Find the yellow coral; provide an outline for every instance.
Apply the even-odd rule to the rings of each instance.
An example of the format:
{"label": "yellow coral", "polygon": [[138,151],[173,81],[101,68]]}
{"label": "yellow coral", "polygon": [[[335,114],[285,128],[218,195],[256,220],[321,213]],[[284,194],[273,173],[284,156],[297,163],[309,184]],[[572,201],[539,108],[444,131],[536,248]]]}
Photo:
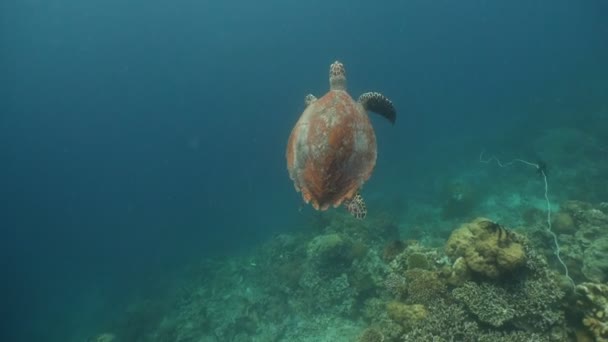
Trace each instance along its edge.
{"label": "yellow coral", "polygon": [[427,317],[428,313],[427,309],[423,305],[417,304],[412,305],[408,305],[398,301],[392,301],[387,304],[387,311],[390,318],[399,323],[403,326],[408,328],[423,320]]}
{"label": "yellow coral", "polygon": [[470,271],[468,267],[464,258],[459,256],[448,270],[447,279],[448,283],[452,285],[459,286],[461,285],[470,278]]}
{"label": "yellow coral", "polygon": [[595,337],[596,342],[608,342],[608,324],[595,317],[591,316],[587,316],[583,319],[583,323]]}
{"label": "yellow coral", "polygon": [[576,226],[574,221],[572,217],[569,213],[565,212],[560,212],[555,215],[553,222],[553,228],[556,233],[561,233],[572,234],[576,232]]}
{"label": "yellow coral", "polygon": [[575,341],[578,342],[594,342],[594,338],[585,330],[581,329],[576,329],[575,332]]}
{"label": "yellow coral", "polygon": [[485,218],[478,218],[470,222],[465,224],[453,231],[446,245],[445,249],[447,255],[454,259],[463,258],[466,264],[471,271],[481,274],[491,278],[496,278],[517,268],[523,264],[526,257],[523,245],[519,242],[519,238],[516,234],[501,227],[497,224]]}
{"label": "yellow coral", "polygon": [[583,324],[594,337],[597,342],[608,342],[608,285],[597,283],[583,283],[576,286],[575,292],[578,297],[576,305],[586,313],[583,319]]}

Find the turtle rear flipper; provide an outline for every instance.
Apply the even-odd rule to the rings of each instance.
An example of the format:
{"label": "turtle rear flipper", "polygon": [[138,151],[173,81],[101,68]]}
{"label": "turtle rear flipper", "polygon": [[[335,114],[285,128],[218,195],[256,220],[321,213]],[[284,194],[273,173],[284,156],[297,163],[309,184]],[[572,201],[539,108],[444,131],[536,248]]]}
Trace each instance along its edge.
{"label": "turtle rear flipper", "polygon": [[365,218],[367,213],[367,209],[363,199],[361,195],[357,192],[355,196],[352,199],[343,201],[347,210],[356,218],[361,220]]}
{"label": "turtle rear flipper", "polygon": [[368,92],[363,94],[359,97],[358,101],[367,111],[371,111],[381,115],[387,119],[393,124],[395,123],[396,119],[396,111],[392,103],[388,98],[381,94],[376,92]]}

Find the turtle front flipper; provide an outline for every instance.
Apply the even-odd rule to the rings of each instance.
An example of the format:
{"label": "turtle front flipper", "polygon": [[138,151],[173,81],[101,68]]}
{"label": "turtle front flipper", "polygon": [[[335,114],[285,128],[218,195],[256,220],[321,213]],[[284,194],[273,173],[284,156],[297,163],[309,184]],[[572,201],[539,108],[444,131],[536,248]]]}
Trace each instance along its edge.
{"label": "turtle front flipper", "polygon": [[346,200],[343,202],[347,210],[356,218],[360,220],[364,219],[367,213],[367,209],[363,199],[358,191],[353,198],[349,200]]}
{"label": "turtle front flipper", "polygon": [[358,98],[358,102],[365,108],[365,110],[374,112],[381,115],[387,119],[393,124],[395,123],[396,119],[396,111],[392,103],[388,98],[381,94],[376,92],[368,92],[363,94]]}
{"label": "turtle front flipper", "polygon": [[311,103],[312,103],[316,101],[317,99],[314,95],[310,94],[309,94],[305,96],[305,104],[307,108]]}

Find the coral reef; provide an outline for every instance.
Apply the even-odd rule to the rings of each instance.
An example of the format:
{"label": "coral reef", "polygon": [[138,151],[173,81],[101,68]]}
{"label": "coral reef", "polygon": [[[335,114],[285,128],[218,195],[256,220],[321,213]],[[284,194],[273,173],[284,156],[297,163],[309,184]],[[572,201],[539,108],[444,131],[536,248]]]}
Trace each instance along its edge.
{"label": "coral reef", "polygon": [[316,237],[308,244],[307,253],[308,258],[312,261],[321,264],[342,264],[352,261],[351,254],[349,253],[351,246],[349,241],[338,234],[333,233],[331,234],[321,235]]}
{"label": "coral reef", "polygon": [[456,339],[463,341],[476,341],[479,334],[479,328],[476,322],[466,322],[466,312],[462,306],[455,304],[450,304],[440,299],[428,308],[428,314],[423,325],[418,325],[404,335],[402,340],[409,341],[452,341]]}
{"label": "coral reef", "polygon": [[585,277],[589,280],[595,282],[604,282],[608,280],[608,237],[602,237],[596,240],[595,240],[584,250],[583,259],[583,266],[581,270]]}
{"label": "coral reef", "polygon": [[366,329],[365,329],[358,339],[358,342],[384,342],[385,338],[381,331],[375,328],[371,327]]}
{"label": "coral reef", "polygon": [[314,264],[316,269],[321,273],[328,276],[334,275],[338,275],[348,268],[353,261],[352,242],[342,234],[332,233],[317,236],[308,243],[308,247],[306,253],[309,262]]}
{"label": "coral reef", "polygon": [[[605,235],[608,231],[608,207],[603,202],[596,205],[584,202],[571,200],[562,203],[559,211],[554,220],[556,230],[559,234],[558,239],[561,246],[562,256],[570,271],[573,279],[578,282],[604,282],[608,280],[608,239]],[[551,247],[546,246],[547,236],[543,229],[539,229],[530,233],[531,240],[540,248],[544,248],[547,256],[553,260]]]}
{"label": "coral reef", "polygon": [[[428,247],[413,241],[407,242],[389,237],[368,239],[369,223],[353,221],[340,214],[330,214],[323,218],[323,229],[296,235],[277,235],[249,256],[204,261],[191,269],[192,277],[171,302],[145,302],[131,309],[123,322],[109,331],[116,333],[116,341],[154,342],[285,341],[349,341],[372,342],[427,341],[568,341],[579,335],[579,342],[588,334],[602,342],[607,330],[605,285],[583,284],[577,288],[578,311],[569,315],[572,326],[567,326],[566,314],[567,306],[559,279],[544,259],[523,236],[482,218],[464,224],[454,231],[443,248]],[[586,250],[597,255],[594,243],[603,239],[596,239],[586,244]],[[569,212],[576,226],[580,226],[577,216]]]}
{"label": "coral reef", "polygon": [[[485,228],[486,220],[479,219],[474,222],[476,228],[459,231],[467,238],[453,234],[446,247],[446,251],[453,251],[452,255],[460,255],[452,265],[446,265],[436,262],[431,270],[415,268],[404,271],[406,284],[406,293],[403,297],[406,303],[418,303],[426,305],[428,314],[423,324],[405,333],[406,340],[443,340],[450,341],[453,336],[459,336],[458,340],[492,341],[507,341],[550,340],[548,336],[555,340],[567,340],[567,332],[564,328],[565,321],[564,312],[561,306],[564,293],[545,260],[528,246],[522,237],[506,232],[499,233],[495,228]],[[466,250],[472,245],[477,253],[476,243],[490,245],[494,249],[516,244],[521,249],[517,263],[517,273],[511,267],[502,270],[509,270],[509,278],[499,277],[489,277],[485,274],[480,278],[473,278],[468,275],[477,268],[471,268],[466,264],[464,255],[471,252],[458,253],[459,248]],[[451,331],[436,331],[429,327],[435,324],[449,327],[456,321],[443,315],[459,315],[460,324]],[[482,254],[498,258],[499,252]],[[498,330],[481,329],[489,326]],[[513,239],[508,242],[500,242],[506,238]],[[500,267],[501,263],[495,262],[496,268]],[[479,233],[475,229],[487,230]],[[455,286],[450,292],[449,285]],[[496,234],[491,238],[486,235]],[[510,333],[504,332],[506,327]],[[474,320],[467,318],[473,316]],[[399,260],[399,255],[394,262]]]}
{"label": "coral reef", "polygon": [[461,286],[466,281],[470,279],[470,270],[466,263],[466,260],[462,257],[458,257],[450,267],[443,268],[445,273],[447,277],[447,281],[450,285],[457,286]]}
{"label": "coral reef", "polygon": [[473,282],[467,282],[460,287],[454,289],[452,293],[455,298],[464,303],[467,308],[471,312],[481,321],[489,324],[495,327],[500,327],[506,322],[512,320],[515,316],[515,308],[511,307],[509,300],[507,291],[503,288],[499,288],[487,283],[478,284]]}
{"label": "coral reef", "polygon": [[396,298],[400,298],[407,293],[407,287],[408,283],[405,277],[396,273],[390,273],[386,278],[384,283],[387,290]]}
{"label": "coral reef", "polygon": [[503,275],[508,274],[522,265],[525,261],[526,256],[521,242],[522,238],[518,234],[504,228],[496,223],[484,218],[477,218],[471,222],[464,224],[453,232],[448,241],[445,250],[447,255],[455,260],[460,257],[463,257],[466,264],[472,272],[483,275],[490,278],[497,278]]}
{"label": "coral reef", "polygon": [[583,283],[576,286],[575,291],[577,298],[576,304],[583,315],[582,323],[592,334],[597,342],[604,342],[608,341],[608,285],[595,283]]}
{"label": "coral reef", "polygon": [[423,324],[417,325],[410,331],[403,335],[403,341],[423,341],[446,342],[456,341],[511,342],[525,342],[529,341],[542,342],[548,342],[554,340],[545,335],[533,332],[517,331],[489,331],[481,327],[477,322],[467,319],[467,310],[462,306],[455,303],[450,303],[443,300],[438,300],[433,305],[428,308],[428,314]]}
{"label": "coral reef", "polygon": [[387,312],[389,317],[396,322],[403,326],[406,330],[410,330],[410,329],[418,324],[427,317],[428,313],[426,309],[423,305],[419,304],[414,304],[410,305],[397,301],[392,301],[387,304]]}
{"label": "coral reef", "polygon": [[469,311],[475,315],[479,321],[489,324],[495,327],[501,327],[506,324],[530,331],[547,331],[552,327],[562,323],[564,318],[559,306],[563,294],[556,290],[555,285],[549,286],[540,281],[528,281],[515,287],[505,286],[497,286],[493,284],[468,282],[462,286],[454,289],[452,293],[454,297],[465,305]]}
{"label": "coral reef", "polygon": [[573,219],[569,213],[561,211],[557,213],[554,217],[552,226],[555,233],[560,234],[560,233],[571,234],[575,233],[577,228],[575,223]]}
{"label": "coral reef", "polygon": [[444,280],[439,277],[439,273],[436,271],[417,269],[406,270],[405,275],[407,282],[406,288],[407,290],[407,301],[413,303],[426,304],[430,303],[439,298],[442,298],[447,292],[447,287]]}
{"label": "coral reef", "polygon": [[417,268],[422,269],[430,269],[431,267],[428,260],[427,256],[421,253],[412,253],[407,256],[407,266],[408,270]]}

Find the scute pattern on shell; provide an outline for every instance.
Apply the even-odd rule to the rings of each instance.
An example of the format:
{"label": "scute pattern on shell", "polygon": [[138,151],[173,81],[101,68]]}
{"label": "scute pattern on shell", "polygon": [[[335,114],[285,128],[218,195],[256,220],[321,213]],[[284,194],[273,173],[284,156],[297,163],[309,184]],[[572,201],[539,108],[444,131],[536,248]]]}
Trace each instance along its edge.
{"label": "scute pattern on shell", "polygon": [[353,100],[347,92],[342,90],[333,90],[308,106],[296,124],[289,139],[287,151],[288,169],[296,190],[301,191],[304,200],[311,203],[315,209],[326,210],[330,205],[335,207],[354,197],[361,185],[370,177],[376,161],[376,140],[374,132],[366,112],[360,104]]}

